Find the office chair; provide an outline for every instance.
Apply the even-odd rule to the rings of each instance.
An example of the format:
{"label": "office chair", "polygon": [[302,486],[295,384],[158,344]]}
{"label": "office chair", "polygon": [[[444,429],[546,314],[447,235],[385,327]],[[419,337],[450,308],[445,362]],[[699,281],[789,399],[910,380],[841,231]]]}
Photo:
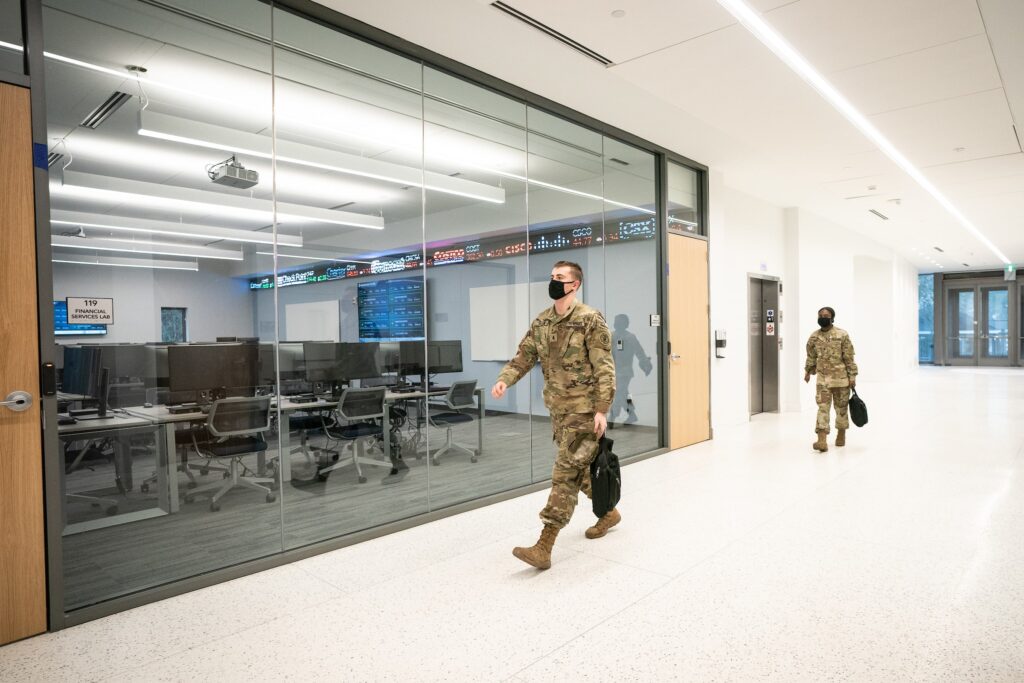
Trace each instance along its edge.
{"label": "office chair", "polygon": [[335,412],[339,420],[331,427],[325,427],[324,431],[330,441],[347,441],[352,450],[352,461],[339,460],[318,469],[317,478],[321,481],[326,481],[329,472],[352,465],[356,469],[359,483],[365,483],[367,479],[362,472],[361,464],[387,468],[390,472],[392,463],[365,457],[365,441],[386,438],[383,432],[383,421],[385,406],[386,387],[373,387],[369,388],[348,388],[343,391]]}
{"label": "office chair", "polygon": [[[64,453],[65,459],[65,476],[81,469],[93,469],[85,462],[89,460],[102,460],[109,465],[113,460],[112,445],[106,440],[98,440],[85,438],[86,445],[76,450],[71,447],[73,442],[69,441],[65,445]],[[95,507],[106,506],[105,512],[109,515],[115,515],[118,511],[118,501],[114,499],[82,494],[76,494],[65,492],[65,502],[71,502],[75,501],[91,503]]]}
{"label": "office chair", "polygon": [[427,416],[431,426],[446,428],[446,444],[431,456],[431,464],[438,465],[441,456],[451,451],[460,450],[469,453],[471,462],[476,463],[481,450],[482,444],[478,445],[478,449],[472,449],[453,441],[453,429],[454,425],[473,421],[473,415],[463,411],[476,408],[475,395],[477,380],[465,380],[454,382],[445,396],[444,403],[437,406],[447,408],[448,412],[444,412]]}
{"label": "office chair", "polygon": [[211,511],[220,510],[220,500],[228,491],[237,486],[254,489],[264,492],[268,503],[276,499],[272,489],[261,484],[272,483],[274,479],[245,475],[249,471],[241,459],[247,455],[264,453],[268,447],[264,434],[270,429],[271,397],[231,397],[214,401],[207,417],[204,434],[199,430],[190,430],[193,448],[204,458],[229,460],[224,483],[215,482],[198,487],[185,495],[185,502],[192,502],[196,493],[217,489],[210,502]]}
{"label": "office chair", "polygon": [[290,415],[288,419],[288,426],[291,433],[299,432],[300,440],[300,445],[291,449],[291,454],[302,452],[308,464],[314,464],[315,460],[309,444],[309,433],[319,430],[325,430],[334,427],[336,423],[331,414],[334,411],[320,410],[318,411],[310,411],[302,415]]}

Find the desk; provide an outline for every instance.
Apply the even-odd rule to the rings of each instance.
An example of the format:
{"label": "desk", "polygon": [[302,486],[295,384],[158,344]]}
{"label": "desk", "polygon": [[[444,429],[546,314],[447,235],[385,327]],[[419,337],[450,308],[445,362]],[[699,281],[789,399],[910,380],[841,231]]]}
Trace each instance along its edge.
{"label": "desk", "polygon": [[[154,421],[145,417],[129,414],[117,413],[105,418],[81,419],[76,423],[58,426],[58,438],[65,444],[76,441],[94,440],[109,437],[125,437],[134,434],[151,432],[160,428]],[[157,470],[158,480],[158,508],[113,515],[108,518],[66,525],[63,534],[67,535],[133,521],[165,515],[177,511],[177,477],[167,477],[168,452],[158,448]],[[66,493],[65,464],[61,469],[61,490]],[[115,449],[124,447],[119,439],[115,439]]]}
{"label": "desk", "polygon": [[179,508],[179,502],[177,494],[177,485],[178,481],[177,472],[177,448],[174,435],[176,425],[182,423],[205,422],[207,415],[199,410],[184,413],[172,414],[164,404],[150,407],[133,407],[124,409],[130,414],[139,418],[149,420],[160,428],[163,433],[164,449],[167,455],[166,466],[158,467],[158,476],[170,472],[171,487],[174,493],[170,505],[170,512],[177,512]]}

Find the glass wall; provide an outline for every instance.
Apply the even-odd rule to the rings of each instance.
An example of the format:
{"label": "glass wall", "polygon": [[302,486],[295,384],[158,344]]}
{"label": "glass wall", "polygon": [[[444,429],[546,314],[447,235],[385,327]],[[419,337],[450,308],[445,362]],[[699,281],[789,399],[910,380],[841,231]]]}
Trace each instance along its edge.
{"label": "glass wall", "polygon": [[[534,317],[551,305],[546,286],[555,261],[572,260],[584,269],[583,302],[603,312],[611,330],[618,392],[608,418],[620,457],[659,448],[658,331],[649,316],[659,311],[657,156],[516,100],[256,0],[148,2],[45,0],[49,152],[59,160],[51,168],[54,311],[61,368],[60,419],[64,609],[69,611],[240,563],[379,526],[548,479],[555,452],[538,368],[495,401],[488,392]],[[699,174],[677,165],[669,173],[670,216],[693,229],[699,224]]]}
{"label": "glass wall", "polygon": [[934,318],[935,309],[934,292],[935,277],[931,274],[919,275],[919,363],[925,363],[930,364],[935,362],[934,355],[934,333],[935,329]]}
{"label": "glass wall", "polygon": [[21,13],[21,0],[0,0],[0,16],[3,20],[0,24],[0,71],[18,75],[24,74],[23,43]]}

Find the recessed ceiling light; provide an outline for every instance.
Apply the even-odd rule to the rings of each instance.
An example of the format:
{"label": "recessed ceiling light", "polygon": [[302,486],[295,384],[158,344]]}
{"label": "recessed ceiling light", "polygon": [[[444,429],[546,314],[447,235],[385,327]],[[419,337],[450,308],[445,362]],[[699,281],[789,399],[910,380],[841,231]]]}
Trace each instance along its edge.
{"label": "recessed ceiling light", "polygon": [[752,8],[743,0],[717,0],[719,4],[727,10],[753,35],[781,59],[792,70],[800,76],[880,150],[929,194],[970,233],[980,241],[1005,264],[1011,264],[1010,260],[899,150],[841,93],[787,41]]}
{"label": "recessed ceiling light", "polygon": [[955,152],[960,153],[965,151],[967,149],[964,147],[956,147],[952,150]]}
{"label": "recessed ceiling light", "polygon": [[611,16],[615,18],[620,18],[624,17],[626,13],[623,9],[618,9],[611,12]]}

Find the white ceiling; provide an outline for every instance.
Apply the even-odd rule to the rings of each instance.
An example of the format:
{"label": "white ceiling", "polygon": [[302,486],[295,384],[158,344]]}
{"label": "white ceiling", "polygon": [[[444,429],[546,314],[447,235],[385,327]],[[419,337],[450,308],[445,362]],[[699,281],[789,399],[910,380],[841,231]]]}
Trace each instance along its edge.
{"label": "white ceiling", "polygon": [[[614,61],[607,69],[479,0],[434,0],[424,3],[395,0],[319,0],[327,6],[651,140],[721,171],[728,184],[782,206],[802,206],[895,248],[923,271],[935,269],[913,249],[934,255],[947,270],[1001,266],[998,259],[942,209],[713,0],[504,0],[510,5]],[[1024,89],[1024,2],[1018,0],[755,0],[749,3],[851,101],[1015,263],[1024,262]],[[884,222],[867,212],[873,208],[891,217]]]}

